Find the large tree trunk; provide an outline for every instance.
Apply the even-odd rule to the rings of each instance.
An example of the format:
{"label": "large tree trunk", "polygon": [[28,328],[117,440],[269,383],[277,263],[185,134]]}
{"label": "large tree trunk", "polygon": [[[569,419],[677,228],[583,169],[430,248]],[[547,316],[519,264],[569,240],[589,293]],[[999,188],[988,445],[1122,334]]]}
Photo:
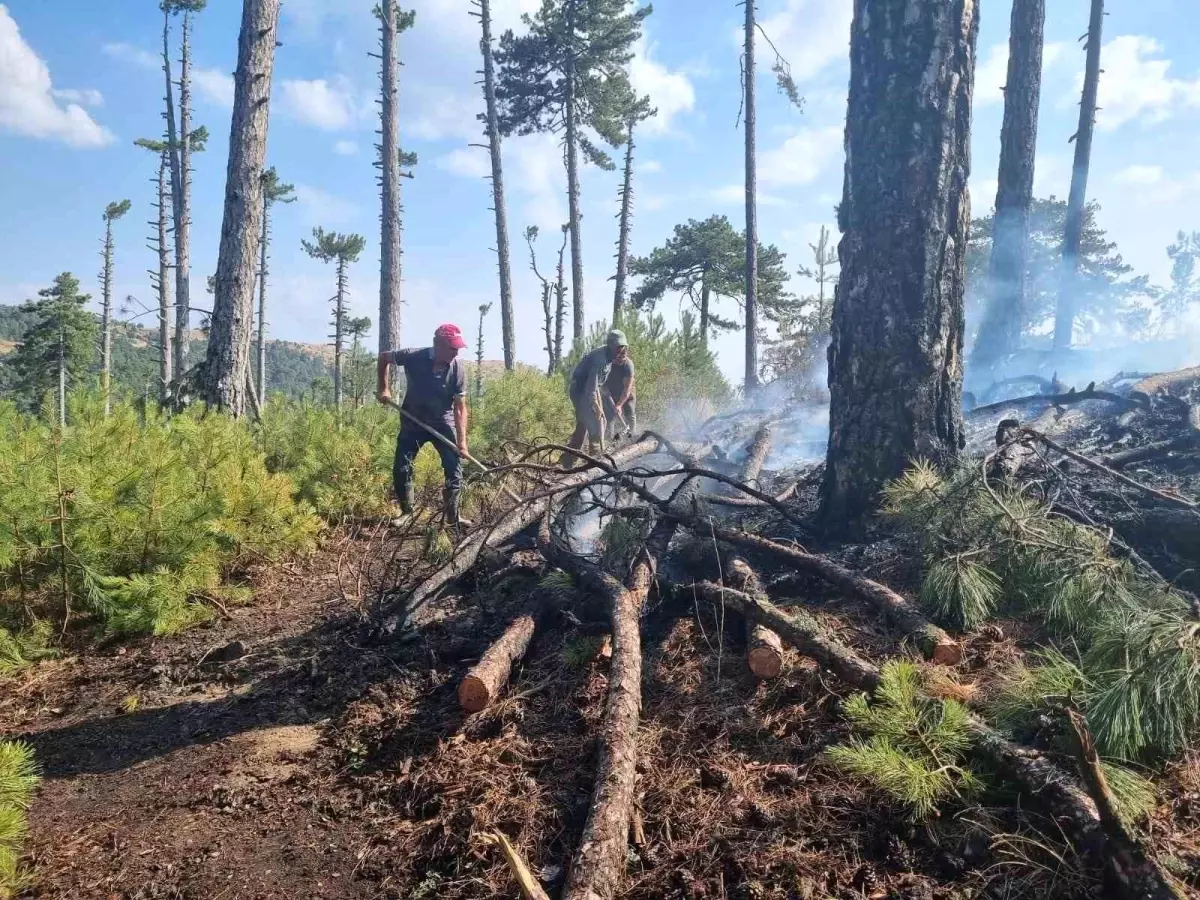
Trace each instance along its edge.
{"label": "large tree trunk", "polygon": [[482,33],[481,48],[484,70],[484,89],[489,147],[492,175],[493,207],[495,213],[499,270],[502,337],[505,368],[510,371],[515,370],[515,321],[513,304],[510,250],[504,188],[501,146],[496,99],[494,62],[491,31],[490,0],[479,0]]}
{"label": "large tree trunk", "polygon": [[626,301],[632,205],[632,179],[634,143],[634,123],[630,120],[628,127],[623,182],[620,196],[619,231],[615,280],[612,327],[616,328],[621,316],[621,312]]}
{"label": "large tree trunk", "polygon": [[258,303],[256,361],[257,366],[256,387],[260,401],[266,400],[266,353],[265,349],[267,322],[265,315],[269,258],[268,254],[270,235],[269,210],[271,204],[264,192],[262,215],[262,231],[259,245],[260,251],[258,287],[259,291]]}
{"label": "large tree trunk", "polygon": [[1063,350],[1071,346],[1076,306],[1077,280],[1094,125],[1096,117],[1104,4],[1104,0],[1092,0],[1087,42],[1085,73],[1080,109],[1078,129],[1074,137],[1075,150],[1063,241],[1061,282],[1057,305],[1053,345],[1055,350]]}
{"label": "large tree trunk", "polygon": [[111,372],[112,326],[113,249],[113,238],[112,221],[106,217],[106,227],[103,254],[101,332],[101,387],[104,400],[104,413],[106,417],[111,413]]}
{"label": "large tree trunk", "polygon": [[841,276],[836,295],[829,352],[830,436],[821,508],[822,523],[833,532],[859,528],[875,503],[880,489],[919,456],[947,462],[964,444],[961,407],[964,279],[970,209],[968,195],[970,117],[978,23],[976,0],[883,0],[855,0],[847,129],[844,195],[839,208]]}
{"label": "large tree trunk", "polygon": [[[179,155],[180,145],[175,115],[174,96],[174,85],[171,75],[169,32],[170,10],[163,7],[164,17],[162,39],[162,53],[165,82],[165,113],[167,141],[167,152],[170,174],[172,222],[174,227],[176,267],[179,263],[180,234],[186,232],[186,227],[182,225],[183,203],[182,175]],[[181,335],[186,335],[187,319],[185,315],[181,333],[178,311],[179,297],[177,275],[176,292],[177,315],[173,365],[174,372],[182,377],[186,360],[186,340],[180,340]]]}
{"label": "large tree trunk", "polygon": [[379,349],[380,353],[400,347],[402,319],[401,292],[401,214],[397,68],[398,64],[397,38],[399,10],[395,0],[383,0],[381,21],[381,192],[382,212],[379,329]]}
{"label": "large tree trunk", "polygon": [[[571,251],[573,318],[573,346],[577,347],[582,344],[585,324],[581,222],[578,146],[578,127],[576,105],[575,60],[573,55],[569,55],[566,74],[565,128],[569,224]],[[568,29],[570,41],[575,42],[574,0],[568,0]]]}
{"label": "large tree trunk", "polygon": [[704,348],[708,347],[709,338],[710,322],[711,291],[707,282],[707,273],[705,273],[705,277],[701,287],[701,297],[699,323],[699,331],[701,344]]}
{"label": "large tree trunk", "polygon": [[256,252],[261,237],[263,190],[262,182],[267,144],[270,93],[277,36],[280,0],[244,0],[238,53],[223,220],[215,282],[214,308],[200,394],[204,400],[239,417],[245,411],[253,311]]}
{"label": "large tree trunk", "polygon": [[975,343],[973,358],[976,363],[988,366],[1019,348],[1027,316],[1025,298],[1030,212],[1033,196],[1036,145],[1043,55],[1045,0],[1014,0],[1010,28],[1010,51],[1007,75],[992,249],[989,264],[988,306]]}
{"label": "large tree trunk", "polygon": [[744,37],[745,73],[745,203],[746,225],[745,322],[745,362],[744,391],[747,398],[758,388],[757,287],[758,289],[756,174],[756,102],[755,79],[755,0],[745,0],[745,33]]}
{"label": "large tree trunk", "polygon": [[168,242],[168,205],[170,201],[167,174],[169,166],[168,154],[165,150],[160,157],[158,177],[157,230],[155,243],[158,259],[158,269],[156,285],[158,297],[159,341],[159,400],[163,405],[168,401],[173,369],[172,324],[170,286],[170,254]]}
{"label": "large tree trunk", "polygon": [[346,259],[339,258],[337,265],[337,284],[333,324],[334,328],[333,338],[334,342],[334,406],[340,421],[343,398],[343,351],[344,337],[346,282]]}
{"label": "large tree trunk", "polygon": [[190,36],[191,22],[190,13],[185,11],[183,16],[180,88],[180,115],[179,154],[180,187],[179,210],[175,231],[176,281],[176,301],[175,336],[176,370],[182,374],[188,355],[190,316],[190,223],[191,154],[190,141],[191,126],[190,57]]}

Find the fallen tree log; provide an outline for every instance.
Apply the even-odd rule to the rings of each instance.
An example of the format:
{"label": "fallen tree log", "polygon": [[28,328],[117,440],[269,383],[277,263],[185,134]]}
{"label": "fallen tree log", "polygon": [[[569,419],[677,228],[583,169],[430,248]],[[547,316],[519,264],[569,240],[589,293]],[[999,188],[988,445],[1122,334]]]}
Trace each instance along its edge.
{"label": "fallen tree log", "polygon": [[[466,573],[474,564],[485,547],[500,545],[540,519],[558,494],[581,487],[596,475],[595,468],[585,465],[583,469],[575,471],[556,480],[552,488],[539,497],[511,509],[489,528],[482,529],[457,548],[452,558],[408,592],[402,614],[388,616],[379,627],[384,636],[412,629],[420,625],[419,614],[430,598],[452,580]],[[655,450],[659,443],[656,438],[645,438],[614,453],[601,469],[611,471]]]}
{"label": "fallen tree log", "polygon": [[1200,448],[1200,405],[1193,404],[1188,407],[1185,425],[1187,429],[1187,433],[1168,440],[1156,442],[1128,450],[1102,456],[1100,461],[1110,467],[1116,469],[1135,463],[1166,456],[1173,452]]}
{"label": "fallen tree log", "polygon": [[1151,396],[1186,385],[1191,382],[1200,381],[1200,367],[1190,367],[1170,372],[1161,373],[1149,376],[1139,381],[1133,386],[1132,390]]}
{"label": "fallen tree log", "polygon": [[[761,623],[746,617],[747,653],[747,666],[757,678],[768,679],[778,677],[783,668],[783,646],[780,636]],[[753,597],[766,598],[766,593],[756,572],[740,555],[735,553],[728,556],[723,566],[723,580],[726,585]]]}
{"label": "fallen tree log", "polygon": [[[978,717],[971,716],[968,726],[973,753],[1006,775],[1059,820],[1063,822],[1078,850],[1108,870],[1126,900],[1180,900],[1168,875],[1126,836],[1106,832],[1095,804],[1079,784],[1037,751],[1008,741]],[[812,617],[792,610],[785,612],[767,601],[708,581],[671,587],[672,591],[691,591],[701,598],[736,609],[782,635],[801,652],[854,687],[873,694],[881,682],[881,670],[833,636]],[[1131,869],[1130,860],[1137,860],[1141,866]]]}
{"label": "fallen tree log", "polygon": [[535,632],[536,621],[533,615],[525,614],[514,619],[499,638],[491,645],[476,665],[471,668],[461,681],[458,690],[459,705],[468,713],[481,712],[499,695],[508,682],[512,668],[524,655]]}
{"label": "fallen tree log", "polygon": [[1035,405],[1060,406],[1075,404],[1091,400],[1098,400],[1110,402],[1128,409],[1139,408],[1141,404],[1129,398],[1113,393],[1096,389],[1093,382],[1083,391],[1071,390],[1065,393],[1049,394],[1036,394],[977,406],[966,414],[972,417],[1019,407]]}
{"label": "fallen tree log", "polygon": [[771,421],[766,421],[756,431],[749,448],[747,457],[743,465],[740,475],[742,481],[749,484],[757,481],[764,466],[772,445],[773,431]]}
{"label": "fallen tree log", "polygon": [[[759,508],[766,507],[772,504],[751,496],[728,496],[716,494],[702,494],[699,499],[711,504],[732,507]],[[774,495],[773,499],[774,503],[782,503],[796,494],[803,481],[795,481],[778,494]]]}
{"label": "fallen tree log", "polygon": [[[604,597],[609,605],[612,630],[612,653],[605,709],[600,730],[600,754],[590,810],[578,850],[573,859],[562,894],[562,900],[609,900],[616,897],[625,873],[631,817],[634,811],[637,752],[637,732],[640,720],[642,664],[640,618],[655,578],[657,558],[665,553],[678,526],[666,516],[655,525],[623,585],[599,567],[560,547],[551,538],[547,519],[538,534],[542,552],[551,563],[576,576],[587,587]],[[695,479],[686,479],[667,503],[685,501],[695,493]]]}

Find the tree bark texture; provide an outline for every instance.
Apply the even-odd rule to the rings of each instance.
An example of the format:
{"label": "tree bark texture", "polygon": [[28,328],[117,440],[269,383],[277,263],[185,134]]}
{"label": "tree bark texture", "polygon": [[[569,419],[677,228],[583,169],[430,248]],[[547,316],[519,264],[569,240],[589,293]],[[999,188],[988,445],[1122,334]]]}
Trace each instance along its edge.
{"label": "tree bark texture", "polygon": [[[58,417],[60,429],[66,429],[66,380],[65,335],[62,323],[62,314],[60,310],[59,314],[60,318],[59,336],[57,349],[58,399]],[[63,601],[69,603],[69,596]]]}
{"label": "tree bark texture", "polygon": [[755,35],[755,0],[745,0],[745,27],[744,44],[745,70],[743,74],[745,85],[745,207],[746,229],[745,332],[745,362],[744,391],[747,398],[758,388],[758,336],[757,331],[758,309],[758,269],[756,144]]}
{"label": "tree bark texture", "polygon": [[486,708],[503,690],[509,679],[512,668],[523,656],[535,632],[535,618],[525,613],[511,622],[499,639],[490,646],[478,663],[469,670],[460,683],[458,691],[460,706],[469,713],[478,712]]}
{"label": "tree bark texture", "polygon": [[[746,618],[747,648],[747,664],[752,673],[757,677],[764,679],[776,678],[781,672],[783,664],[783,646],[780,636],[752,618]],[[757,574],[745,559],[736,554],[730,554],[725,561],[723,569],[723,581],[726,585],[752,597],[766,599],[766,593]]]}
{"label": "tree bark texture", "polygon": [[258,301],[256,361],[257,369],[255,383],[260,401],[266,400],[266,354],[265,349],[267,325],[266,314],[267,286],[269,257],[270,223],[269,214],[270,202],[264,193],[262,208],[262,230],[259,245],[260,255],[258,275]]}
{"label": "tree bark texture", "polygon": [[553,355],[554,359],[552,370],[556,371],[561,366],[564,350],[564,335],[566,308],[566,291],[564,257],[567,235],[564,235],[564,242],[559,252],[555,289],[556,306],[555,311],[555,324],[554,347]]}
{"label": "tree bark texture", "polygon": [[[568,211],[571,253],[573,320],[573,346],[581,346],[584,337],[585,317],[583,286],[583,264],[582,253],[580,193],[576,99],[576,62],[573,51],[569,51],[566,74],[565,124],[566,160],[568,183]],[[568,29],[572,44],[575,39],[574,0],[568,0]]]}
{"label": "tree bark texture", "polygon": [[379,352],[383,352],[400,347],[402,320],[401,289],[401,204],[398,108],[398,22],[399,10],[395,0],[383,0],[381,22],[381,243],[380,298],[379,317]]}
{"label": "tree bark texture", "polygon": [[1053,346],[1055,350],[1068,349],[1071,345],[1076,308],[1077,278],[1093,135],[1097,106],[1104,4],[1104,0],[1092,0],[1087,40],[1085,71],[1078,126],[1074,139],[1075,145],[1073,166],[1065,224],[1062,257],[1062,274],[1056,314]]}
{"label": "tree bark texture", "polygon": [[169,167],[168,153],[164,150],[160,158],[157,186],[157,230],[155,243],[158,259],[158,269],[156,285],[159,307],[158,315],[159,325],[159,401],[165,404],[168,398],[173,373],[172,316],[170,288],[170,254],[168,240],[168,206],[170,198],[167,174]]}
{"label": "tree bark texture", "polygon": [[820,515],[827,530],[846,532],[860,528],[885,482],[899,475],[917,456],[948,462],[964,445],[961,407],[964,279],[970,211],[968,195],[970,114],[978,24],[976,0],[855,0],[843,199],[839,209],[841,274],[832,319],[832,340],[829,351],[830,436]]}
{"label": "tree bark texture", "polygon": [[748,450],[746,459],[743,464],[739,477],[744,484],[753,484],[757,482],[770,452],[773,438],[773,430],[770,422],[764,422],[756,431]]}
{"label": "tree bark texture", "polygon": [[229,150],[224,211],[215,283],[214,306],[200,395],[208,402],[239,417],[245,410],[253,313],[256,254],[261,237],[263,192],[262,180],[267,146],[270,92],[277,37],[280,0],[244,0],[239,44]]}
{"label": "tree bark texture", "polygon": [[634,145],[634,123],[630,121],[627,138],[623,181],[620,196],[619,227],[612,327],[616,328],[621,316],[621,312],[627,300],[627,286],[632,206],[632,178]]}
{"label": "tree bark texture", "polygon": [[[183,203],[182,176],[179,153],[180,144],[175,115],[174,94],[174,85],[171,74],[169,34],[170,10],[164,8],[162,43],[163,68],[165,79],[165,113],[167,141],[167,151],[170,174],[172,222],[174,227],[176,266],[179,262],[179,237],[182,229]],[[186,360],[186,340],[180,341],[178,282],[177,276],[176,293],[176,338],[173,348],[173,371],[182,377]],[[186,317],[182,334],[186,335]]]}
{"label": "tree bark texture", "polygon": [[989,264],[988,298],[985,316],[976,340],[973,357],[976,362],[986,366],[1019,349],[1027,315],[1025,296],[1031,206],[1033,197],[1036,145],[1044,44],[1045,0],[1014,0],[1010,24],[1009,61],[1007,73],[992,248]]}
{"label": "tree bark texture", "polygon": [[191,131],[190,45],[191,13],[184,10],[182,28],[180,90],[180,129],[178,150],[180,181],[179,210],[175,233],[175,260],[176,296],[175,335],[176,371],[182,374],[188,356],[190,316],[190,223],[191,155],[190,137]]}
{"label": "tree bark texture", "polygon": [[503,353],[506,371],[515,370],[515,320],[509,238],[503,172],[502,155],[495,86],[495,72],[491,29],[490,0],[479,0],[482,31],[481,48],[483,59],[484,90],[486,113],[486,129],[489,145],[493,199],[497,238]]}
{"label": "tree bark texture", "polygon": [[700,319],[699,324],[699,330],[701,345],[707,349],[709,338],[710,321],[711,291],[707,282],[707,270],[701,286]]}
{"label": "tree bark texture", "polygon": [[104,413],[106,417],[111,413],[111,363],[112,341],[112,299],[113,277],[113,236],[112,221],[106,217],[106,228],[103,249],[101,333],[101,387],[104,400]]}

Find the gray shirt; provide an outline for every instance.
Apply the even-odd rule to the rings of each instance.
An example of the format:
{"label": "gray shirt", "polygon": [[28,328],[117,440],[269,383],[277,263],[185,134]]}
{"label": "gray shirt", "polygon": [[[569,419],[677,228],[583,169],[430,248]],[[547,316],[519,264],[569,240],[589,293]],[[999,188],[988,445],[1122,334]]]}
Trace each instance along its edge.
{"label": "gray shirt", "polygon": [[465,369],[457,358],[446,364],[436,364],[433,347],[415,349],[400,349],[391,351],[391,363],[404,368],[406,385],[402,407],[416,417],[431,424],[443,422],[453,426],[453,403],[456,398],[466,396],[466,376]]}
{"label": "gray shirt", "polygon": [[632,358],[627,356],[623,361],[616,361],[611,364],[609,373],[604,383],[604,389],[614,402],[620,399],[628,387],[630,399],[635,396],[634,381],[634,364]]}
{"label": "gray shirt", "polygon": [[583,357],[573,370],[570,382],[570,395],[574,398],[582,398],[596,393],[608,377],[612,364],[608,347],[601,347],[590,352]]}

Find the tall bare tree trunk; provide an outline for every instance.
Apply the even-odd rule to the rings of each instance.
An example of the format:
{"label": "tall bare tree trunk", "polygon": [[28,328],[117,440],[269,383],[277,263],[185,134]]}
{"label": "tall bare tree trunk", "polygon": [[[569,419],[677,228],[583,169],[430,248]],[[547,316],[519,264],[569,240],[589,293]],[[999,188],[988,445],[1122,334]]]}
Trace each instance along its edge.
{"label": "tall bare tree trunk", "polygon": [[1104,14],[1104,0],[1092,0],[1087,42],[1085,72],[1081,102],[1078,129],[1074,137],[1075,151],[1064,233],[1061,281],[1056,314],[1053,346],[1055,350],[1065,350],[1071,346],[1076,307],[1077,279],[1093,134],[1097,105],[1103,18]]}
{"label": "tall bare tree trunk", "polygon": [[627,297],[627,284],[632,205],[632,178],[634,145],[634,123],[630,120],[628,127],[623,181],[620,195],[619,230],[616,274],[615,278],[614,301],[612,324],[616,328]]}
{"label": "tall bare tree trunk", "polygon": [[158,269],[155,285],[158,298],[160,384],[158,393],[161,404],[167,401],[172,379],[173,364],[172,347],[172,326],[170,284],[170,251],[168,241],[168,206],[170,199],[167,173],[169,168],[168,152],[164,150],[160,157],[157,185],[157,229],[154,245],[158,259]]}
{"label": "tall bare tree trunk", "polygon": [[398,89],[397,77],[398,59],[399,10],[395,0],[383,0],[381,20],[381,192],[382,212],[379,332],[379,352],[400,347],[402,320],[401,293],[401,206]]}
{"label": "tall bare tree trunk", "polygon": [[[176,238],[176,266],[179,260],[178,239],[181,230],[182,210],[182,178],[179,154],[179,138],[175,115],[174,96],[174,83],[171,75],[169,22],[171,13],[169,9],[164,7],[164,16],[162,40],[163,69],[165,78],[165,108],[164,117],[166,121],[167,151],[170,175],[172,221]],[[182,376],[186,359],[186,344],[181,348],[178,331],[179,325],[176,321],[177,334],[174,350],[173,370]],[[175,290],[178,292],[178,281]]]}
{"label": "tall bare tree trunk", "polygon": [[758,337],[757,333],[758,303],[758,240],[757,236],[756,167],[755,15],[754,0],[745,0],[745,73],[745,212],[746,216],[745,353],[744,391],[748,398],[758,387]]}
{"label": "tall bare tree trunk", "polygon": [[710,320],[711,291],[707,279],[707,267],[705,277],[701,287],[700,320],[699,324],[701,345],[707,349],[709,340]]}
{"label": "tall bare tree trunk", "polygon": [[829,357],[830,435],[821,509],[822,522],[832,531],[849,531],[863,523],[885,482],[897,476],[917,457],[947,462],[963,447],[962,394],[963,290],[970,211],[968,194],[970,118],[978,27],[978,0],[854,0],[844,193],[839,209],[841,274],[833,312]]}
{"label": "tall bare tree trunk", "polygon": [[566,311],[566,293],[564,257],[567,241],[567,234],[564,234],[563,243],[559,251],[555,290],[556,300],[554,350],[553,370],[556,371],[561,367],[564,349],[564,323]]}
{"label": "tall bare tree trunk", "polygon": [[989,265],[989,291],[985,316],[976,339],[973,356],[974,362],[987,366],[1018,349],[1026,317],[1025,291],[1029,235],[1029,219],[1033,193],[1044,36],[1045,0],[1014,0],[1010,26],[1010,51],[1007,75],[992,250]]}
{"label": "tall bare tree trunk", "polygon": [[333,321],[334,331],[333,335],[334,347],[334,406],[340,418],[343,399],[343,352],[344,338],[346,282],[346,260],[339,258],[337,265],[337,286]]}
{"label": "tall bare tree trunk", "polygon": [[113,237],[112,220],[106,217],[106,228],[103,249],[101,330],[101,387],[104,400],[104,413],[106,417],[111,414],[111,363],[112,341],[112,299],[113,277]]}
{"label": "tall bare tree trunk", "polygon": [[58,415],[60,428],[65,429],[66,425],[66,372],[65,349],[65,335],[62,320],[63,314],[60,308],[59,314],[60,318],[59,336],[57,349],[58,387]]}
{"label": "tall bare tree trunk", "polygon": [[235,84],[224,211],[216,275],[213,312],[200,395],[209,403],[240,417],[246,408],[249,371],[250,340],[253,323],[255,258],[261,236],[263,192],[262,180],[267,146],[270,92],[276,46],[280,0],[244,0]]}
{"label": "tall bare tree trunk", "polygon": [[266,317],[266,301],[269,257],[268,252],[270,229],[269,211],[271,202],[264,192],[262,207],[262,232],[259,244],[260,251],[259,270],[256,363],[257,367],[256,387],[261,403],[266,401],[266,353],[265,349],[267,322]]}
{"label": "tall bare tree trunk", "polygon": [[[566,163],[568,182],[568,203],[572,277],[573,340],[575,346],[581,345],[584,337],[585,317],[583,285],[583,271],[578,146],[576,83],[576,62],[573,53],[569,53],[566,76],[565,123]],[[568,0],[568,30],[572,44],[575,39],[575,0]]]}
{"label": "tall bare tree trunk", "polygon": [[515,369],[515,316],[513,304],[510,248],[504,187],[501,145],[496,98],[494,61],[492,45],[490,0],[478,0],[482,31],[481,48],[483,59],[483,82],[486,111],[486,130],[489,146],[493,200],[497,237],[503,353],[506,371]]}
{"label": "tall bare tree trunk", "polygon": [[179,205],[175,225],[175,276],[176,282],[175,349],[175,371],[183,374],[189,350],[190,310],[190,247],[191,129],[191,99],[190,80],[191,74],[190,47],[191,13],[184,10],[182,27],[180,91],[180,128],[178,150],[178,166],[180,177]]}

